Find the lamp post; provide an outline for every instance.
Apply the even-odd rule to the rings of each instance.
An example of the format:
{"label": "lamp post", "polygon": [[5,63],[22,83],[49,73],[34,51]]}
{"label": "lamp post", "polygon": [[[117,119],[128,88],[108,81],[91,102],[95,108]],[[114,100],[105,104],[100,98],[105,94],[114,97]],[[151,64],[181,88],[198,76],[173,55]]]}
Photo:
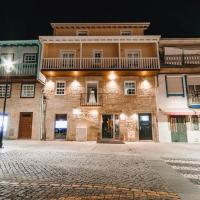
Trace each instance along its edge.
{"label": "lamp post", "polygon": [[2,121],[0,129],[0,148],[3,148],[3,140],[4,126],[4,122],[6,107],[7,96],[8,84],[8,74],[12,71],[13,67],[13,63],[14,64],[12,60],[11,59],[5,60],[7,59],[3,60],[1,68],[2,67],[3,67],[5,71],[6,75],[6,78],[5,93],[3,106]]}

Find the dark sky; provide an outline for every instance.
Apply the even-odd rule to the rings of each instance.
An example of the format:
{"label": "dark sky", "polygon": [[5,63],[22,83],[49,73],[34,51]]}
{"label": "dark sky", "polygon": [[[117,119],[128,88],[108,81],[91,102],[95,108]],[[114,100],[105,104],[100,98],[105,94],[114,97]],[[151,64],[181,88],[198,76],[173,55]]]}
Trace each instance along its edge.
{"label": "dark sky", "polygon": [[200,37],[200,1],[196,0],[194,1],[188,0],[184,2],[185,0],[180,1],[174,0],[162,0],[158,1],[152,0],[145,1],[141,0],[128,0],[130,1],[122,0],[95,0],[91,1],[81,0],[82,1],[74,0],[4,0],[5,3],[1,2],[0,19],[0,40],[31,39],[37,39],[39,35],[50,35],[52,32],[49,22],[54,22],[144,22],[148,21],[151,22],[151,26],[147,34],[158,34],[163,36],[161,37]]}

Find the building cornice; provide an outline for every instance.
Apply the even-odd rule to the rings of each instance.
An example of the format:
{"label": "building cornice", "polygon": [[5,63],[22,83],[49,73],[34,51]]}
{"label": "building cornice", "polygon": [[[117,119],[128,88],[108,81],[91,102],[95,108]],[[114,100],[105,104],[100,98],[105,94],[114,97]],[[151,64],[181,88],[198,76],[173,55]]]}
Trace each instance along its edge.
{"label": "building cornice", "polygon": [[52,28],[58,28],[63,29],[68,28],[70,29],[75,28],[73,29],[80,28],[88,28],[86,29],[93,28],[141,28],[146,29],[150,26],[150,22],[143,22],[141,23],[51,23]]}
{"label": "building cornice", "polygon": [[42,43],[155,43],[159,42],[160,38],[160,36],[158,35],[147,36],[141,35],[143,36],[40,36],[39,39]]}

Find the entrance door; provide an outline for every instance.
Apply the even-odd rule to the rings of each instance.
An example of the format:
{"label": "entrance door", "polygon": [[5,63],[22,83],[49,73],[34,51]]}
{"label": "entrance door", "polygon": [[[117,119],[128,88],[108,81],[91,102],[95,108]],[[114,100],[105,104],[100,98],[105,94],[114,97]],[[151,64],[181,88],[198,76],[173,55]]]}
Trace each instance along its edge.
{"label": "entrance door", "polygon": [[106,139],[106,138],[110,139],[114,139],[119,140],[120,131],[119,128],[119,115],[117,114],[104,114],[106,115],[102,115],[103,122],[102,123],[102,138]]}
{"label": "entrance door", "polygon": [[101,120],[103,120],[102,125],[102,138],[113,138],[113,115],[106,115],[108,114],[102,116],[103,119]]}
{"label": "entrance door", "polygon": [[152,125],[151,114],[149,113],[145,114],[139,114],[139,139],[142,140],[152,140]]}
{"label": "entrance door", "polygon": [[19,139],[31,139],[32,133],[32,117],[33,113],[31,111],[30,113],[26,112],[21,112],[20,115],[19,130]]}
{"label": "entrance door", "polygon": [[56,114],[55,119],[55,139],[60,139],[64,140],[62,139],[66,140],[67,130],[67,115],[65,114]]}
{"label": "entrance door", "polygon": [[170,116],[170,124],[171,132],[172,142],[187,142],[187,133],[186,120],[186,116]]}

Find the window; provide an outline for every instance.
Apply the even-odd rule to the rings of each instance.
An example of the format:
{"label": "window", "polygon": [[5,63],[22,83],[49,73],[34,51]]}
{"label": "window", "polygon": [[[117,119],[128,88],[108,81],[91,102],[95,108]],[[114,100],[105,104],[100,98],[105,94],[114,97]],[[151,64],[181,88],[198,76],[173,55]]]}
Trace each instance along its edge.
{"label": "window", "polygon": [[80,36],[87,36],[88,35],[88,31],[77,31],[77,35]]}
{"label": "window", "polygon": [[[1,99],[3,97],[5,97],[6,85],[7,84],[0,84],[0,95]],[[8,84],[7,87],[7,97],[10,97],[11,95],[11,84]]]}
{"label": "window", "polygon": [[93,55],[93,56],[95,59],[95,64],[99,64],[101,61],[102,56],[103,58],[103,50],[94,50]]}
{"label": "window", "polygon": [[63,58],[70,58],[68,59],[72,58],[71,59],[75,57],[75,52],[77,51],[73,50],[61,50],[60,53],[60,57]]}
{"label": "window", "polygon": [[90,81],[86,83],[87,95],[87,104],[92,104],[90,105],[94,104],[94,105],[98,103],[98,82],[94,81]]}
{"label": "window", "polygon": [[63,80],[62,82],[60,81],[58,82],[56,82],[56,95],[65,95],[65,83]]}
{"label": "window", "polygon": [[22,84],[21,93],[21,97],[28,97],[26,98],[34,97],[35,91],[35,84]]}
{"label": "window", "polygon": [[130,31],[121,31],[121,35],[123,36],[127,36],[132,35],[132,32]]}
{"label": "window", "polygon": [[167,97],[172,96],[183,96],[184,98],[184,93],[183,78],[182,76],[168,76],[164,77],[166,78],[166,87]]}
{"label": "window", "polygon": [[193,131],[199,131],[200,130],[199,127],[199,117],[195,115],[194,114],[191,118],[192,128]]}
{"label": "window", "polygon": [[135,95],[136,93],[136,82],[134,81],[125,81],[124,84],[124,94],[127,95]]}
{"label": "window", "polygon": [[24,54],[23,58],[23,62],[27,64],[32,63],[36,63],[37,61],[37,54],[35,53],[28,53]]}

